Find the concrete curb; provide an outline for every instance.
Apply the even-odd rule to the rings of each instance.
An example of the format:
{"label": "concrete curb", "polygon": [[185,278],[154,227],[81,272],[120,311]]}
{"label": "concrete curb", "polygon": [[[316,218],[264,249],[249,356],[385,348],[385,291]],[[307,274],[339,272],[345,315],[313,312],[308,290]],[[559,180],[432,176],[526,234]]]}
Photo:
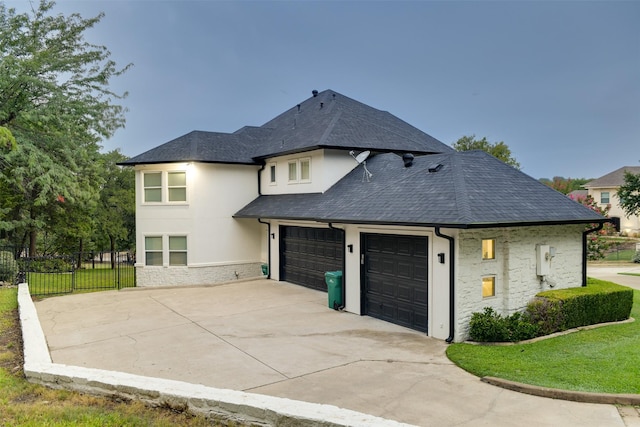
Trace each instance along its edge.
{"label": "concrete curb", "polygon": [[631,405],[640,405],[640,394],[612,394],[572,391],[535,386],[492,377],[483,377],[481,380],[486,383],[514,391],[537,396],[585,403]]}
{"label": "concrete curb", "polygon": [[411,427],[411,425],[329,405],[311,403],[233,390],[221,389],[183,382],[103,370],[52,363],[47,344],[27,284],[19,284],[18,301],[24,346],[24,372],[28,381],[53,388],[71,390],[94,395],[118,397],[142,401],[153,406],[163,406],[221,419],[267,426],[318,426],[326,427],[363,426]]}

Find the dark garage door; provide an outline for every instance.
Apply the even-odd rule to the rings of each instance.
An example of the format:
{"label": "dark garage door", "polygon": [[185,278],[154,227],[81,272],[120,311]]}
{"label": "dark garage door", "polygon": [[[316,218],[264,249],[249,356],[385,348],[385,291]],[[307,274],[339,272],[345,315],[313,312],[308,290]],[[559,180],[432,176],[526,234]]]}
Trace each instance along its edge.
{"label": "dark garage door", "polygon": [[377,234],[362,234],[363,260],[362,266],[363,290],[363,314],[421,331],[427,332],[428,320],[427,253],[427,237]]}
{"label": "dark garage door", "polygon": [[281,226],[280,231],[281,238],[280,243],[280,276],[282,280],[314,289],[326,291],[325,272],[343,270],[343,235],[341,231],[327,228],[318,228]]}

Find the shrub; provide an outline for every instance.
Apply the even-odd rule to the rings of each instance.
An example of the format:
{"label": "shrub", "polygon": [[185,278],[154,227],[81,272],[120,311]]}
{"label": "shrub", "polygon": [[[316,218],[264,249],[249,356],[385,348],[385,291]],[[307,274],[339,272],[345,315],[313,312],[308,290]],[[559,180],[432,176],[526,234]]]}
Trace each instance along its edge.
{"label": "shrub", "polygon": [[636,251],[632,258],[632,262],[636,263],[640,263],[640,251]]}
{"label": "shrub", "polygon": [[560,330],[564,330],[582,326],[600,323],[624,320],[629,317],[633,303],[633,290],[627,287],[600,280],[589,279],[588,286],[584,287],[572,288],[541,292],[536,296],[558,301],[550,304],[559,304],[564,319]]}
{"label": "shrub", "polygon": [[538,330],[538,335],[547,335],[562,330],[564,322],[564,313],[562,309],[561,300],[537,297],[527,305],[526,312],[532,324],[536,325]]}
{"label": "shrub", "polygon": [[473,341],[484,342],[510,342],[519,341],[532,338],[537,336],[538,327],[531,323],[527,317],[521,313],[517,312],[508,317],[504,317],[497,313],[490,307],[485,307],[482,313],[473,313],[470,322],[470,337]]}
{"label": "shrub", "polygon": [[0,282],[13,282],[18,274],[18,264],[15,260],[12,252],[8,251],[0,251]]}

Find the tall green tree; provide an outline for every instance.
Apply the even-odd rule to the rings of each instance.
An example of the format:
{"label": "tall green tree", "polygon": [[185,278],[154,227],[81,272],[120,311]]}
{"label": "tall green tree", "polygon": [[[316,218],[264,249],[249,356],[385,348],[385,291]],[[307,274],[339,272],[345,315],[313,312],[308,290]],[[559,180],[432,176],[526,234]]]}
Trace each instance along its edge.
{"label": "tall green tree", "polygon": [[0,229],[4,229],[19,245],[28,242],[32,253],[36,252],[37,236],[59,208],[69,211],[97,203],[101,182],[94,163],[99,152],[99,141],[110,136],[125,123],[125,109],[116,103],[127,95],[114,93],[109,87],[110,80],[122,74],[129,66],[118,68],[106,47],[85,42],[83,34],[99,22],[103,14],[86,20],[76,13],[66,16],[53,13],[54,1],[42,0],[32,13],[18,14],[0,2],[0,126],[9,130],[17,142],[17,148],[4,155],[0,178],[0,191],[8,196],[8,204],[0,200]]}
{"label": "tall green tree", "polygon": [[640,216],[640,174],[635,174],[625,171],[624,180],[624,184],[618,189],[617,194],[620,201],[620,205],[627,215],[631,216],[635,215]]}
{"label": "tall green tree", "polygon": [[575,190],[583,189],[583,185],[590,181],[592,179],[580,178],[566,178],[559,176],[554,176],[551,180],[544,178],[540,178],[539,181],[544,184],[564,194],[568,194]]}
{"label": "tall green tree", "polygon": [[100,164],[104,179],[104,183],[100,193],[99,207],[95,217],[97,225],[95,239],[100,249],[104,248],[103,242],[107,243],[111,253],[112,268],[115,259],[114,255],[117,250],[135,248],[135,173],[133,169],[120,167],[116,164],[129,159],[117,149],[101,155]]}
{"label": "tall green tree", "polygon": [[479,140],[475,139],[475,135],[463,136],[458,141],[453,144],[453,148],[458,151],[481,150],[487,152],[505,163],[517,169],[520,169],[520,165],[512,155],[511,151],[507,145],[502,141],[493,143],[488,141],[485,136]]}

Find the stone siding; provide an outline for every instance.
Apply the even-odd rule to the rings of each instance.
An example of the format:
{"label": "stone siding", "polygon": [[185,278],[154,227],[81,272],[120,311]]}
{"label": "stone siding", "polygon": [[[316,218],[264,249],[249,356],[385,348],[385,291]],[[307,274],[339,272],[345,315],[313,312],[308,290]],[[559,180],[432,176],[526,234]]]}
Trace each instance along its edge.
{"label": "stone siding", "polygon": [[[458,242],[458,264],[456,274],[457,297],[456,302],[457,321],[456,330],[456,341],[468,339],[469,321],[473,312],[480,312],[486,307],[491,307],[502,315],[508,315],[525,308],[527,304],[538,292],[545,290],[582,286],[582,225],[547,226],[464,230],[460,232]],[[546,282],[542,282],[540,277],[536,274],[536,245],[550,245],[556,250]],[[495,239],[496,244],[495,260],[482,260],[482,239]],[[482,298],[482,278],[486,276],[495,276],[495,296]]]}
{"label": "stone siding", "polygon": [[163,286],[198,285],[206,285],[232,281],[240,279],[258,278],[263,277],[261,267],[262,263],[258,262],[253,262],[249,263],[243,263],[212,266],[180,266],[164,267],[136,266],[136,284],[140,287]]}

